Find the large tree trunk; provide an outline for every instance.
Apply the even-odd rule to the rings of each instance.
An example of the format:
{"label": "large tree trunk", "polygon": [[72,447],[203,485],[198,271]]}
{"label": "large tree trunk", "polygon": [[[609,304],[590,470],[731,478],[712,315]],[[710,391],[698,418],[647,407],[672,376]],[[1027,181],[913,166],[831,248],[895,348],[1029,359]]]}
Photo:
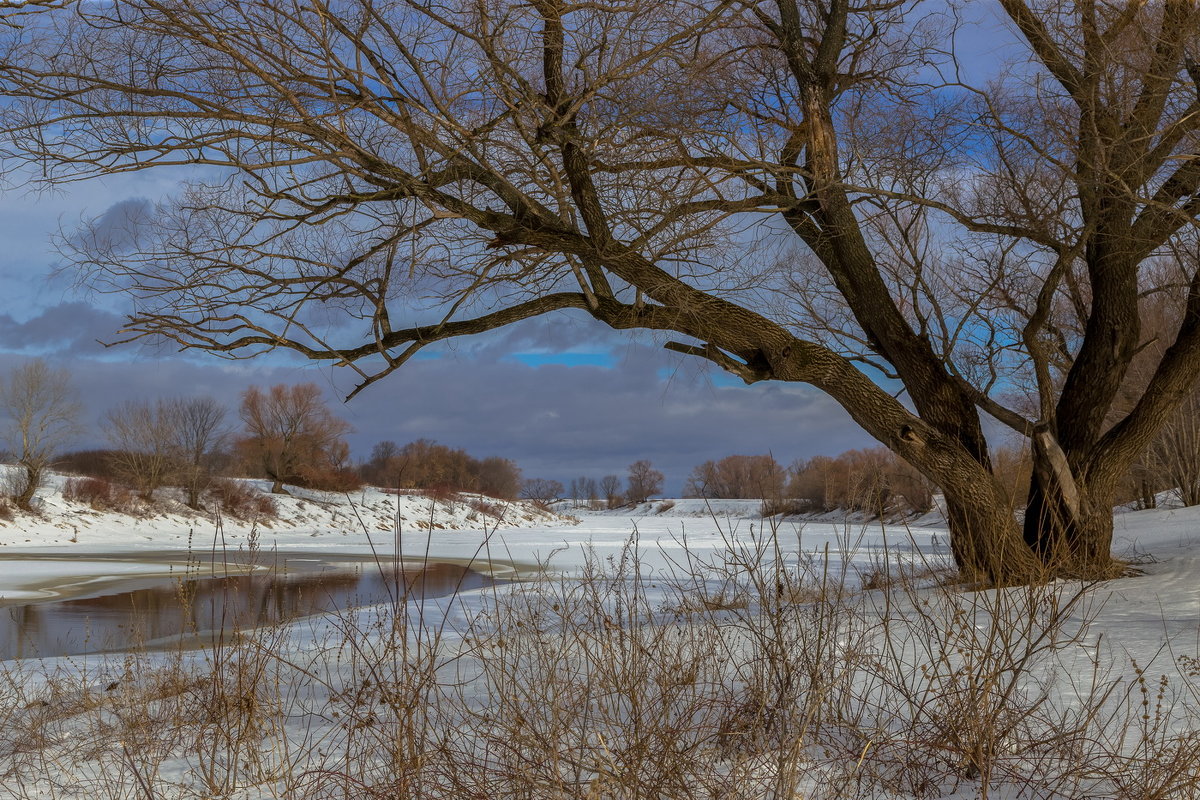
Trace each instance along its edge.
{"label": "large tree trunk", "polygon": [[1014,519],[1007,509],[984,508],[946,496],[947,514],[951,532],[950,545],[952,556],[964,582],[1006,585],[1029,582],[1036,578],[1037,566],[1022,542]]}
{"label": "large tree trunk", "polygon": [[1023,527],[1023,540],[1050,573],[1087,578],[1108,578],[1120,573],[1119,565],[1111,556],[1113,523],[1112,512],[1116,481],[1101,478],[1085,481],[1075,474],[1066,455],[1046,430],[1038,430],[1033,437],[1033,468]]}
{"label": "large tree trunk", "polygon": [[1048,573],[1083,578],[1110,578],[1120,574],[1120,564],[1111,557],[1113,525],[1111,497],[1101,502],[1084,499],[1078,508],[1072,508],[1056,485],[1047,483],[1035,473],[1032,478],[1023,529],[1025,542],[1045,566]]}
{"label": "large tree trunk", "polygon": [[1020,527],[1010,507],[994,492],[971,492],[969,496],[962,496],[952,491],[945,491],[947,517],[950,529],[950,550],[964,582],[1001,586],[1035,582],[1046,577],[1042,565],[1023,540]]}
{"label": "large tree trunk", "polygon": [[42,481],[42,468],[38,465],[22,462],[21,466],[24,472],[23,479],[23,485],[19,486],[19,490],[12,498],[15,505],[25,511],[31,511],[33,499]]}

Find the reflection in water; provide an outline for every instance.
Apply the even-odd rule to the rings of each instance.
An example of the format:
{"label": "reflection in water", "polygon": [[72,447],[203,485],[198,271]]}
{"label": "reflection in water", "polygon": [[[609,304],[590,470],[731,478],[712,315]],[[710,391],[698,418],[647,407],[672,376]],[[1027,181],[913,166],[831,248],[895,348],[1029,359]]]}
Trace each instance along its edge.
{"label": "reflection in water", "polygon": [[271,572],[215,578],[163,578],[157,585],[93,597],[0,608],[0,659],[61,656],[175,645],[190,635],[260,626],[335,610],[389,602],[405,597],[434,597],[490,585],[493,579],[458,565],[436,564],[409,571],[366,563],[335,569]]}

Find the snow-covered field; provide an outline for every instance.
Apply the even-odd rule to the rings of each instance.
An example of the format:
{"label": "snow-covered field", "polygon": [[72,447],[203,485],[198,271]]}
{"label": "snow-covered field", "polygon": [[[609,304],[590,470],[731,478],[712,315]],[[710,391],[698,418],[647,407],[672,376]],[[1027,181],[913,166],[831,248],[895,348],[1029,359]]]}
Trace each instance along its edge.
{"label": "snow-covered field", "polygon": [[10,561],[0,575],[0,594],[24,598],[96,570],[153,570],[137,554],[224,541],[224,545],[465,562],[520,581],[493,588],[303,620],[258,635],[253,646],[214,645],[199,651],[9,663],[0,702],[0,797],[525,797],[536,798],[1029,797],[1200,797],[1200,508],[1118,513],[1114,550],[1143,573],[1089,588],[1070,585],[971,593],[937,584],[948,561],[946,529],[933,516],[905,526],[858,520],[762,520],[758,501],[658,501],[617,511],[566,510],[564,519],[516,504],[498,521],[463,502],[445,505],[368,490],[346,498],[310,495],[280,500],[280,520],[258,526],[173,513],[137,519],[92,511],[48,492],[40,518],[21,515],[0,527],[0,554],[54,558]]}

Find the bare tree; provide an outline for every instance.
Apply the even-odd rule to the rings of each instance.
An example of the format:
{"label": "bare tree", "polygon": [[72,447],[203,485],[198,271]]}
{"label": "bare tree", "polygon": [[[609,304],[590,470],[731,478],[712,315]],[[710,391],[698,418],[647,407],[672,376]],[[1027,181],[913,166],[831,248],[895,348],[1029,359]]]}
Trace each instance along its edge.
{"label": "bare tree", "polygon": [[585,476],[582,476],[571,480],[568,491],[568,496],[572,499],[574,508],[589,507],[598,500],[598,491],[596,479]]}
{"label": "bare tree", "polygon": [[662,472],[654,469],[650,461],[646,460],[639,460],[630,465],[628,473],[626,496],[627,502],[636,503],[644,502],[652,496],[661,494],[665,477]]}
{"label": "bare tree", "polygon": [[708,461],[694,468],[685,485],[685,494],[689,496],[712,498],[749,498],[777,500],[782,497],[787,474],[771,455],[750,456],[734,455],[715,461]]}
{"label": "bare tree", "polygon": [[13,501],[20,509],[29,510],[34,496],[42,484],[46,471],[61,448],[79,432],[78,418],[82,409],[66,369],[51,369],[42,359],[35,359],[14,370],[0,386],[0,407],[8,418],[4,433],[5,447],[16,457],[21,473],[11,488]]}
{"label": "bare tree", "polygon": [[[508,1],[283,3],[278,0],[80,3],[39,14],[0,53],[0,91],[10,156],[35,163],[47,182],[196,162],[223,170],[146,212],[132,236],[115,237],[98,227],[68,238],[64,247],[91,287],[128,293],[135,305],[126,331],[234,358],[284,348],[359,371],[361,389],[397,369],[423,347],[557,311],[589,316],[612,327],[676,333],[667,349],[710,362],[744,380],[806,381],[835,398],[864,429],[939,486],[946,496],[955,559],[967,577],[1002,583],[1035,579],[1048,568],[1071,574],[1111,575],[1111,506],[1118,482],[1187,392],[1200,360],[1200,272],[1180,261],[1187,313],[1135,405],[1113,424],[1109,411],[1141,340],[1138,279],[1146,260],[1193,246],[1200,191],[1197,51],[1200,7],[1186,0],[1145,3],[1000,0],[1011,30],[1033,63],[980,89],[937,79],[951,45],[936,4],[799,0],[637,0],[616,4]],[[1023,529],[993,475],[981,410],[1030,441],[1033,467]],[[314,326],[317,305],[354,323]],[[899,382],[906,398],[872,380],[880,373]]]}
{"label": "bare tree", "polygon": [[621,505],[624,500],[623,494],[621,490],[622,482],[618,475],[606,475],[601,478],[599,487],[607,508],[612,509]]}
{"label": "bare tree", "polygon": [[522,496],[535,502],[546,504],[554,501],[562,497],[564,490],[561,482],[555,480],[540,478],[531,478],[524,481],[522,487]]}
{"label": "bare tree", "polygon": [[505,499],[514,499],[519,495],[522,483],[521,470],[513,460],[496,456],[481,459],[474,468],[477,474],[476,491],[494,497]]}
{"label": "bare tree", "polygon": [[400,479],[400,467],[399,462],[400,448],[394,441],[387,440],[375,443],[368,461],[363,465],[362,472],[365,480],[378,487],[398,488]]}
{"label": "bare tree", "polygon": [[111,454],[112,466],[121,479],[137,490],[139,495],[146,501],[152,501],[156,490],[168,482],[176,464],[175,425],[169,402],[160,399],[154,403],[143,401],[127,401],[112,409],[105,415],[102,425],[105,435],[114,448]]}
{"label": "bare tree", "polygon": [[572,495],[578,501],[575,505],[593,508],[598,504],[600,495],[597,481],[594,477],[582,476],[573,481],[573,491]]}
{"label": "bare tree", "polygon": [[[1194,391],[1167,421],[1150,447],[1146,466],[1165,488],[1174,488],[1184,506],[1200,505],[1200,397]],[[1147,505],[1153,507],[1153,497]]]}
{"label": "bare tree", "polygon": [[188,506],[200,509],[202,494],[212,481],[215,463],[230,433],[225,421],[226,409],[212,397],[178,398],[166,401],[162,409],[170,432],[169,450],[173,461],[174,478],[186,492]]}
{"label": "bare tree", "polygon": [[257,469],[272,481],[271,493],[284,493],[284,484],[310,485],[319,474],[341,466],[349,452],[342,437],[352,430],[349,424],[333,415],[323,399],[320,387],[312,383],[294,385],[276,384],[265,392],[256,386],[243,392],[240,413],[247,435],[239,444]]}

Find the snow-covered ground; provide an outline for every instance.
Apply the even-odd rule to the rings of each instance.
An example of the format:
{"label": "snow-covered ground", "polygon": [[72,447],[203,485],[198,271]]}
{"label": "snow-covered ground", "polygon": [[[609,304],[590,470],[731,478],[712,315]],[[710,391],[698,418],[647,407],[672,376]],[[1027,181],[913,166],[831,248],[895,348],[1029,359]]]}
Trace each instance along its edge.
{"label": "snow-covered ground", "polygon": [[[660,500],[621,510],[560,509],[568,518],[513,504],[499,521],[465,501],[446,505],[369,490],[344,497],[313,495],[279,498],[280,519],[259,525],[176,513],[136,518],[100,512],[66,501],[51,487],[39,516],[20,515],[0,526],[0,558],[15,556],[0,572],[0,594],[26,599],[75,576],[163,569],[138,554],[219,543],[325,554],[379,554],[404,560],[469,562],[500,577],[533,578],[544,569],[560,581],[526,581],[410,603],[400,646],[395,644],[394,607],[302,620],[266,635],[274,695],[299,704],[272,717],[274,729],[251,731],[254,771],[230,764],[247,742],[222,739],[218,749],[206,724],[134,754],[107,741],[74,747],[121,716],[121,698],[107,688],[151,682],[151,695],[173,697],[151,678],[129,678],[129,659],[62,659],[38,665],[10,662],[8,724],[40,725],[41,761],[20,760],[0,733],[0,762],[21,780],[0,789],[0,797],[157,796],[168,797],[407,797],[398,783],[372,789],[337,782],[351,750],[378,733],[382,753],[402,738],[405,722],[377,691],[381,665],[401,676],[427,658],[440,682],[415,681],[417,704],[455,699],[472,722],[450,727],[485,751],[473,769],[490,770],[529,714],[538,739],[552,722],[565,726],[546,747],[570,748],[572,769],[591,781],[573,793],[529,796],[634,797],[597,784],[612,760],[633,758],[619,740],[632,690],[659,704],[677,675],[712,668],[714,674],[688,678],[740,709],[774,657],[809,665],[808,693],[823,670],[860,670],[847,686],[860,705],[839,705],[838,736],[796,733],[826,755],[769,744],[777,717],[751,714],[759,750],[731,748],[725,718],[695,754],[681,749],[679,761],[738,790],[689,790],[686,796],[778,798],[786,764],[806,766],[786,784],[811,797],[980,797],[1042,797],[1200,797],[1200,513],[1200,508],[1117,513],[1113,552],[1135,563],[1141,574],[1091,587],[1072,605],[1080,587],[1063,584],[1037,592],[961,593],[926,576],[948,565],[948,532],[936,514],[899,526],[859,519],[762,519],[759,501]],[[778,584],[754,585],[762,574],[857,582],[908,571],[921,587],[892,597],[876,590],[833,601],[825,590],[802,594]],[[245,669],[243,658],[203,649],[193,654],[138,654],[140,676],[167,665],[171,674]],[[1014,716],[1005,705],[1023,709],[988,745],[1002,748],[979,761],[1014,771],[982,779],[957,724],[1005,727]],[[1007,608],[1032,625],[1003,646],[1030,657],[1018,667],[996,659],[989,620]],[[416,768],[374,761],[370,750],[353,751],[364,782]],[[771,615],[793,614],[800,631],[826,631],[812,641],[776,624]],[[667,646],[664,633],[630,634],[625,627],[635,616],[643,627],[671,632],[684,644]],[[1038,626],[1060,612],[1071,619],[1047,639]],[[599,694],[577,709],[566,697],[585,686]],[[127,701],[153,711],[166,700],[148,701],[142,686]],[[1010,675],[1020,683],[999,705],[991,700]],[[68,708],[48,721],[30,717],[58,703]],[[603,652],[620,653],[617,664],[590,659]],[[492,716],[487,705],[524,701]],[[534,739],[521,743],[521,758],[533,758]],[[640,576],[636,590],[610,579]],[[1046,777],[1073,757],[1081,766]],[[71,703],[61,700],[64,685],[76,685]],[[619,697],[613,717],[597,709]],[[294,760],[282,766],[275,759],[280,747]],[[519,768],[542,776],[541,761]]]}
{"label": "snow-covered ground", "polygon": [[[826,564],[835,574],[874,571],[891,564],[933,569],[949,566],[948,531],[936,512],[907,525],[888,525],[830,513],[814,519],[762,519],[760,500],[656,500],[630,508],[596,511],[559,504],[554,515],[529,504],[484,500],[502,512],[501,518],[477,510],[470,495],[443,503],[421,495],[397,495],[370,488],[343,496],[292,489],[292,495],[277,495],[278,518],[258,521],[215,519],[183,510],[136,516],[101,511],[64,499],[59,490],[64,479],[56,475],[42,495],[39,515],[20,514],[0,524],[0,561],[20,557],[19,568],[0,569],[0,598],[45,598],[43,587],[80,575],[160,574],[173,571],[161,562],[139,562],[139,552],[208,551],[214,546],[235,550],[247,547],[336,554],[397,556],[406,562],[465,562],[499,577],[545,571],[573,576],[598,563],[611,564],[636,547],[639,572],[649,580],[697,572],[724,575],[731,554],[758,551],[755,557]],[[1200,508],[1169,508],[1115,514],[1114,553],[1138,564],[1143,576],[1116,581],[1096,590],[1117,597],[1099,622],[1109,642],[1125,642],[1132,652],[1161,645],[1164,626],[1122,625],[1121,620],[1165,620],[1172,630],[1200,629]]]}
{"label": "snow-covered ground", "polygon": [[[242,519],[226,515],[220,521],[226,543],[234,547],[245,544],[252,531],[263,541],[283,546],[315,544],[320,547],[367,546],[369,538],[392,532],[398,524],[404,530],[456,530],[537,525],[551,527],[571,522],[526,502],[508,502],[466,493],[439,500],[419,493],[401,494],[367,487],[345,495],[288,487],[288,494],[268,495],[278,509],[276,515]],[[11,520],[0,519],[0,547],[25,550],[55,547],[120,552],[142,549],[184,548],[209,543],[217,527],[214,515],[190,510],[168,489],[157,490],[155,505],[129,513],[95,509],[89,503],[67,500],[62,494],[69,477],[53,472],[35,498],[36,514],[18,514]],[[268,481],[244,480],[244,484],[266,495]]]}

